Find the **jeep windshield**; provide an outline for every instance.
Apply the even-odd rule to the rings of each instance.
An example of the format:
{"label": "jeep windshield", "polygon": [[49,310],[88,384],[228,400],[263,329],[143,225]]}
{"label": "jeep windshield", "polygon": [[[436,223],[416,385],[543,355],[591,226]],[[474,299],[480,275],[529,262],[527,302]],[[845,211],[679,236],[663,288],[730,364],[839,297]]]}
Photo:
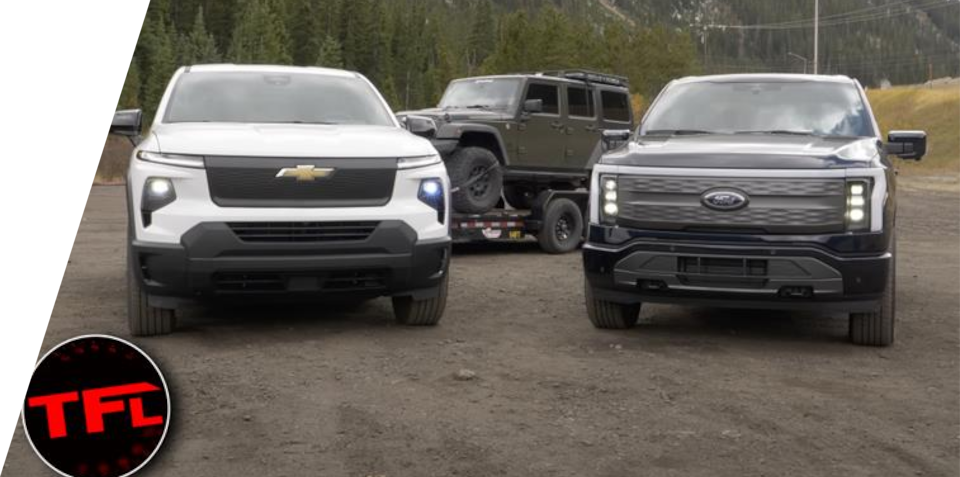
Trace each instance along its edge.
{"label": "jeep windshield", "polygon": [[302,73],[216,72],[190,72],[182,74],[172,92],[164,117],[166,123],[209,122],[240,123],[337,124],[394,126],[391,114],[371,87],[361,78]]}
{"label": "jeep windshield", "polygon": [[641,135],[761,134],[772,135],[804,135],[866,137],[875,135],[873,124],[857,87],[848,83],[812,81],[770,82],[698,82],[677,84],[669,88],[657,99],[642,126]]}
{"label": "jeep windshield", "polygon": [[450,83],[439,104],[440,109],[487,109],[510,110],[516,107],[520,92],[521,80],[516,78],[478,78],[454,81]]}

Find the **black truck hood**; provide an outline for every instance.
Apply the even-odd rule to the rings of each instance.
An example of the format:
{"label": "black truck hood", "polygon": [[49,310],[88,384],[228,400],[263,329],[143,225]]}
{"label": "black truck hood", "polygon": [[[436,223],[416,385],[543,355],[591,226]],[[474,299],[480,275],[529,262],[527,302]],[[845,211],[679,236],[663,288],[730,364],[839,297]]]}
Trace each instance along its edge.
{"label": "black truck hood", "polygon": [[476,109],[449,109],[429,108],[425,109],[412,111],[404,111],[396,114],[400,116],[412,115],[429,117],[440,123],[445,123],[461,121],[491,122],[511,120],[514,116],[503,111]]}
{"label": "black truck hood", "polygon": [[658,137],[645,137],[605,154],[601,160],[602,164],[656,167],[790,169],[811,169],[877,167],[881,156],[881,143],[875,138],[864,138],[745,134],[715,134],[709,135]]}

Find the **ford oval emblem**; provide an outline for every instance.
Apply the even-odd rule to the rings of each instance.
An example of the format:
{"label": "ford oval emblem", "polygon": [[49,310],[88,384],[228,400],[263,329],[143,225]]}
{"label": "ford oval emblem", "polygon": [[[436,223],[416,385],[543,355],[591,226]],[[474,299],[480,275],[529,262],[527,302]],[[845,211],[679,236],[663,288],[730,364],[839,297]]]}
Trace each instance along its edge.
{"label": "ford oval emblem", "polygon": [[738,190],[726,189],[715,189],[706,192],[702,195],[701,200],[702,204],[708,208],[720,211],[732,211],[741,209],[747,206],[749,200],[746,194]]}

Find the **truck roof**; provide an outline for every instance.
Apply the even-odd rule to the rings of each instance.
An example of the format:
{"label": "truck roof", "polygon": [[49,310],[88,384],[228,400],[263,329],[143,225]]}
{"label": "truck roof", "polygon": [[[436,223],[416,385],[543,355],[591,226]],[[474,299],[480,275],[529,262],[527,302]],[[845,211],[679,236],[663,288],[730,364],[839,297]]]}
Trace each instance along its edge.
{"label": "truck roof", "polygon": [[358,73],[346,70],[317,67],[308,67],[276,65],[215,64],[201,64],[186,67],[184,73],[197,72],[243,72],[266,73],[301,73],[345,77],[359,77]]}
{"label": "truck roof", "polygon": [[678,79],[674,82],[678,84],[704,82],[813,82],[846,83],[851,84],[855,81],[848,76],[840,75],[787,74],[758,73],[756,74],[732,74],[697,76],[690,76]]}
{"label": "truck roof", "polygon": [[493,75],[476,76],[453,79],[451,82],[491,79],[519,79],[534,78],[561,83],[583,85],[586,83],[611,88],[628,89],[628,85],[624,84],[620,85],[610,84],[560,76],[553,74],[555,72],[537,72],[535,73],[516,73]]}

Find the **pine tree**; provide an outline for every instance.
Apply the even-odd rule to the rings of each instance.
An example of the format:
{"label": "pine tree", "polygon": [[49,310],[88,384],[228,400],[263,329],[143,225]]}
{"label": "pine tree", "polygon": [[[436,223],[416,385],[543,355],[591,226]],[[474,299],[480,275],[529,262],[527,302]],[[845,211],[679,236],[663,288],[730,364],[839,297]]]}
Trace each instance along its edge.
{"label": "pine tree", "polygon": [[154,113],[170,79],[177,67],[175,45],[172,29],[165,18],[155,15],[147,18],[142,41],[143,69],[143,82],[141,98],[143,108],[147,117]]}
{"label": "pine tree", "polygon": [[220,61],[220,55],[217,49],[216,41],[212,35],[208,33],[206,29],[203,8],[200,6],[195,17],[192,28],[189,34],[183,36],[182,45],[180,49],[181,64],[186,65],[206,63],[214,63]]}
{"label": "pine tree", "polygon": [[487,73],[493,74],[515,72],[527,69],[530,62],[532,34],[526,11],[521,11],[508,14],[502,17],[500,23],[500,35],[494,53],[487,58],[482,69]]}
{"label": "pine tree", "polygon": [[139,70],[139,65],[135,59],[130,63],[124,84],[120,96],[118,103],[118,109],[123,109],[136,108],[140,106],[140,98],[139,92],[141,81]]}
{"label": "pine tree", "polygon": [[391,28],[392,24],[389,20],[385,3],[379,0],[375,0],[372,11],[373,26],[375,34],[372,45],[373,51],[373,55],[371,67],[364,72],[372,81],[378,82],[386,78],[390,73],[390,68],[388,62],[388,58],[392,34]]}
{"label": "pine tree", "polygon": [[316,9],[315,19],[317,23],[317,31],[315,32],[318,38],[328,35],[338,39],[342,39],[341,28],[341,11],[343,7],[343,0],[321,0]]}
{"label": "pine tree", "polygon": [[284,23],[279,18],[278,14],[273,7],[275,0],[244,0],[239,18],[234,29],[228,57],[232,61],[238,63],[271,64],[290,64],[292,60],[286,44],[287,35]]}
{"label": "pine tree", "polygon": [[350,0],[345,3],[341,12],[343,29],[341,38],[343,50],[344,63],[346,68],[367,74],[375,68],[376,52],[376,46],[379,41],[379,33],[378,29],[379,19],[375,17],[376,10],[371,0]]}
{"label": "pine tree", "polygon": [[392,11],[391,31],[393,32],[388,45],[387,60],[387,66],[388,76],[392,78],[396,93],[396,102],[388,99],[395,107],[402,109],[408,109],[409,88],[408,79],[413,66],[412,61],[413,52],[410,46],[413,42],[418,30],[412,27],[412,16],[409,9],[395,7]]}
{"label": "pine tree", "polygon": [[470,29],[470,33],[467,44],[467,64],[468,74],[481,65],[486,58],[492,53],[496,44],[496,38],[495,23],[489,0],[477,0],[472,13],[473,20]]}
{"label": "pine tree", "polygon": [[291,54],[294,64],[301,65],[309,65],[317,58],[320,46],[325,35],[321,30],[319,26],[321,18],[317,9],[315,0],[291,0],[287,9],[287,27],[290,34]]}
{"label": "pine tree", "polygon": [[238,4],[234,1],[208,0],[203,2],[206,7],[205,12],[207,30],[216,38],[218,51],[223,52],[228,52],[232,39],[232,35],[237,17]]}
{"label": "pine tree", "polygon": [[398,94],[393,77],[389,76],[384,80],[380,82],[377,86],[386,101],[390,104],[392,109],[396,110],[402,107],[402,104]]}
{"label": "pine tree", "polygon": [[288,0],[265,0],[270,13],[269,18],[273,25],[271,30],[275,32],[279,42],[282,46],[282,50],[287,52],[286,55],[287,59],[284,64],[292,63],[292,57],[290,53],[291,49],[291,38],[287,26],[288,11],[287,6]]}
{"label": "pine tree", "polygon": [[318,66],[333,68],[343,68],[342,49],[339,41],[335,38],[328,35],[324,39],[320,46],[319,52],[315,64]]}
{"label": "pine tree", "polygon": [[537,69],[561,69],[567,67],[579,67],[570,62],[574,44],[573,45],[572,29],[569,19],[553,5],[548,5],[539,12],[534,29],[536,35],[534,47],[536,51],[534,58],[535,63],[527,66]]}

